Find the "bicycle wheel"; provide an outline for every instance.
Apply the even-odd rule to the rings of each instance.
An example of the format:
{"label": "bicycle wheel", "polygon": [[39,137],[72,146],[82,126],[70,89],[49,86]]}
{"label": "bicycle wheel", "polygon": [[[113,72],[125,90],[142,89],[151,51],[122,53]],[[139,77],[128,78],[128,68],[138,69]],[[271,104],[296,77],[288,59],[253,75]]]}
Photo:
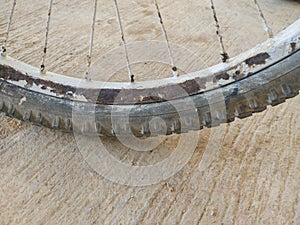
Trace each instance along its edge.
{"label": "bicycle wheel", "polygon": [[210,3],[223,62],[214,66],[191,73],[178,75],[178,70],[175,64],[171,47],[163,21],[163,15],[160,11],[159,4],[154,0],[154,6],[164,39],[170,60],[170,69],[174,76],[169,78],[157,79],[150,81],[137,81],[132,73],[128,53],[128,46],[124,33],[118,4],[115,0],[116,16],[119,28],[129,78],[129,82],[105,82],[90,80],[89,73],[91,62],[97,7],[97,1],[94,1],[94,10],[91,17],[92,21],[92,28],[90,34],[90,46],[88,54],[88,67],[85,79],[69,77],[50,72],[45,70],[45,59],[48,45],[47,41],[49,33],[51,13],[53,2],[50,0],[47,17],[44,47],[41,69],[6,56],[6,45],[16,1],[12,3],[2,54],[0,58],[0,109],[8,115],[25,121],[29,121],[48,127],[68,131],[79,131],[85,133],[96,133],[109,136],[133,134],[139,136],[161,135],[186,132],[233,121],[235,117],[243,118],[263,110],[269,105],[276,105],[298,94],[300,87],[299,77],[300,67],[300,20],[296,21],[277,35],[273,37],[271,32],[259,6],[255,1],[266,31],[270,38],[257,46],[230,59],[225,49],[222,38],[216,9],[212,0]]}

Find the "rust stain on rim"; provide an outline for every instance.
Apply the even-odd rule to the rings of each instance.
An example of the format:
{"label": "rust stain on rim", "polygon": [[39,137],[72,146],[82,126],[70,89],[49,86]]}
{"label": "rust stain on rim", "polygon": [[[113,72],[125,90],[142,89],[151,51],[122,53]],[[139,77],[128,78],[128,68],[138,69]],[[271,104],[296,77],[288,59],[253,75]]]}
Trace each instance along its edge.
{"label": "rust stain on rim", "polygon": [[[190,96],[203,92],[207,89],[207,83],[211,82],[215,84],[220,82],[220,80],[229,80],[231,76],[235,80],[239,80],[248,75],[244,74],[240,74],[232,76],[228,73],[232,70],[236,70],[236,67],[216,73],[209,77],[204,78],[198,77],[194,79],[188,80],[178,84],[171,84],[155,88],[135,89],[115,89],[101,88],[97,89],[79,88],[76,87],[38,78],[34,78],[27,74],[22,73],[9,66],[4,65],[0,65],[0,78],[1,78],[7,81],[11,80],[16,82],[21,81],[25,81],[30,88],[33,85],[39,86],[43,90],[49,89],[51,93],[63,98],[72,99],[74,94],[83,96],[90,102],[100,104],[141,104],[159,102]],[[261,64],[265,64],[266,60],[271,56],[267,53],[261,53],[244,61],[249,66]],[[179,93],[173,90],[178,90],[178,88],[184,90],[184,93]]]}

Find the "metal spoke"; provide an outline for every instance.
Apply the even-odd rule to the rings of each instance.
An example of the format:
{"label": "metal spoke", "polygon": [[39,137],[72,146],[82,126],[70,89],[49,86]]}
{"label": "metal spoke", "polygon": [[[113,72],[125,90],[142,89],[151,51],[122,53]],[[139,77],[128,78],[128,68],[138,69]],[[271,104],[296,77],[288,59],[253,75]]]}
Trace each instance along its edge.
{"label": "metal spoke", "polygon": [[170,62],[172,67],[173,76],[176,77],[178,76],[178,70],[176,66],[175,67],[174,59],[170,46],[167,34],[163,21],[162,17],[158,4],[156,0],[154,0],[154,2],[156,9],[157,13],[160,23],[161,28],[165,41],[168,52],[170,58]]}
{"label": "metal spoke", "polygon": [[97,0],[94,0],[94,4],[93,17],[91,31],[90,36],[90,40],[89,51],[87,57],[87,66],[86,79],[90,81],[91,80],[90,75],[90,68],[92,61],[92,55],[93,47],[94,35],[95,25],[97,10]]}
{"label": "metal spoke", "polygon": [[258,12],[261,18],[265,32],[268,37],[271,38],[273,37],[273,33],[271,28],[268,25],[267,21],[264,16],[263,12],[257,0],[254,0],[254,2],[256,6]]}
{"label": "metal spoke", "polygon": [[132,82],[134,82],[134,75],[132,73],[131,67],[128,54],[127,44],[125,38],[125,37],[121,20],[119,9],[118,5],[117,0],[114,0],[115,9],[118,23],[119,25],[119,30],[120,32],[123,45],[125,57],[126,59],[128,74],[129,80]]}
{"label": "metal spoke", "polygon": [[40,71],[43,73],[45,73],[45,61],[47,52],[48,44],[48,39],[50,23],[52,8],[53,4],[53,0],[50,0],[49,2],[47,18],[46,30],[45,35],[44,44],[44,48],[43,52],[42,61],[40,68]]}
{"label": "metal spoke", "polygon": [[9,36],[10,28],[11,28],[12,20],[16,4],[16,0],[12,0],[12,4],[9,18],[6,31],[5,35],[5,39],[3,44],[2,46],[1,55],[4,56],[6,55],[7,51],[7,44]]}
{"label": "metal spoke", "polygon": [[229,58],[229,56],[226,51],[224,46],[223,39],[223,38],[220,31],[220,27],[216,11],[213,0],[210,0],[210,5],[212,10],[213,16],[215,23],[216,29],[216,33],[218,37],[219,45],[220,45],[221,55],[222,62],[226,62]]}

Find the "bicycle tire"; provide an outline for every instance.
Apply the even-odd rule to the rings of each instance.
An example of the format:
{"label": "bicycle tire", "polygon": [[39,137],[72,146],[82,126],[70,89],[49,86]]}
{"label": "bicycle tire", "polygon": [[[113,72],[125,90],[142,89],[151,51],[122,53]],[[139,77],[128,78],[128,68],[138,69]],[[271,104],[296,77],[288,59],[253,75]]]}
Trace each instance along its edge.
{"label": "bicycle tire", "polygon": [[[119,83],[113,83],[105,84],[97,82],[93,83],[83,82],[78,85],[80,80],[51,73],[40,75],[38,69],[8,57],[0,57],[0,110],[7,115],[24,121],[28,121],[51,128],[70,132],[75,130],[72,115],[74,111],[93,107],[91,111],[84,111],[85,116],[92,116],[93,120],[76,129],[84,133],[95,133],[106,136],[128,135],[132,132],[136,136],[162,135],[187,132],[191,130],[198,130],[204,127],[216,126],[222,123],[233,121],[235,117],[242,118],[249,116],[253,113],[263,111],[269,105],[276,105],[298,94],[300,87],[300,19],[283,31],[279,35],[232,59],[228,63],[224,63],[208,69],[176,78],[168,78],[157,81],[143,82],[133,84]],[[172,105],[185,103],[186,98],[192,99],[198,116],[195,120],[188,117],[190,108],[184,109],[188,118],[180,118],[179,113]],[[116,108],[121,112],[130,106],[130,125],[122,124],[122,113],[118,114],[121,118],[116,118],[118,126],[113,126],[112,115],[112,109]],[[153,132],[149,130],[149,123],[153,117],[161,117],[166,122],[166,130],[162,129],[159,123]],[[175,85],[185,90],[183,95],[176,93],[173,89]],[[224,100],[224,107],[219,109],[211,105]],[[223,98],[215,97],[218,93],[222,93]]]}

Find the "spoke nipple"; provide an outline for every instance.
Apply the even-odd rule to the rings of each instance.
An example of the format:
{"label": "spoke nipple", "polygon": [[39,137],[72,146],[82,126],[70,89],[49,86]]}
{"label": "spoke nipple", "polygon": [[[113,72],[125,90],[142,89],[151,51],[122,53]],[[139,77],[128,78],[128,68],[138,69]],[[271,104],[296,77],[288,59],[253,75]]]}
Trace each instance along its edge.
{"label": "spoke nipple", "polygon": [[178,70],[176,66],[172,67],[172,71],[175,78],[176,77],[178,76]]}
{"label": "spoke nipple", "polygon": [[229,60],[229,55],[225,52],[221,54],[222,60],[223,63],[227,62],[228,58]]}
{"label": "spoke nipple", "polygon": [[43,63],[40,67],[40,70],[43,74],[45,71],[45,65]]}
{"label": "spoke nipple", "polygon": [[6,57],[6,49],[3,45],[2,50],[0,55],[4,57],[5,55]]}
{"label": "spoke nipple", "polygon": [[131,79],[131,83],[133,83],[135,81],[134,76],[135,75],[131,75],[130,77]]}

